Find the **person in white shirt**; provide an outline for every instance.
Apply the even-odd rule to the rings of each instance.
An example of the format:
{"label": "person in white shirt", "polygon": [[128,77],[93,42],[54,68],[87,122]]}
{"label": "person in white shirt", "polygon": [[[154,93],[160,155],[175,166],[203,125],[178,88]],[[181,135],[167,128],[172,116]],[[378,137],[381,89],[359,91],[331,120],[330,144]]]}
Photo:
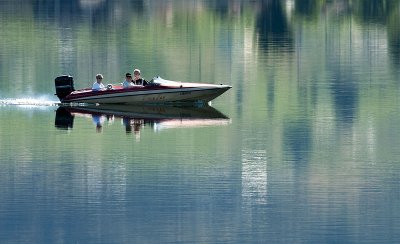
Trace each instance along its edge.
{"label": "person in white shirt", "polygon": [[122,84],[123,88],[127,88],[131,87],[135,85],[132,80],[132,75],[130,73],[126,73],[124,82]]}
{"label": "person in white shirt", "polygon": [[97,74],[96,77],[96,82],[93,83],[92,88],[93,91],[97,91],[101,90],[105,88],[104,84],[102,83],[103,75],[101,74]]}

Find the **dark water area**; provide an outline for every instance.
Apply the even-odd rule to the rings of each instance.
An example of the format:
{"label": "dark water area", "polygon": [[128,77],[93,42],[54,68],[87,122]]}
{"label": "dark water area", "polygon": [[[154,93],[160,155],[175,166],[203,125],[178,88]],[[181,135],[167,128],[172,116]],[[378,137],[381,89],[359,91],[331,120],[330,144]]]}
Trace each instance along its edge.
{"label": "dark water area", "polygon": [[[400,237],[400,2],[395,0],[365,1],[266,0],[262,1],[141,1],[71,0],[0,1],[0,243],[397,243]],[[147,80],[158,75],[171,80],[231,85],[232,89],[213,101],[211,106],[59,106],[54,87],[54,78],[62,74],[72,74],[77,89],[91,86],[97,73],[103,73],[106,83],[122,83],[125,73],[139,67]]]}

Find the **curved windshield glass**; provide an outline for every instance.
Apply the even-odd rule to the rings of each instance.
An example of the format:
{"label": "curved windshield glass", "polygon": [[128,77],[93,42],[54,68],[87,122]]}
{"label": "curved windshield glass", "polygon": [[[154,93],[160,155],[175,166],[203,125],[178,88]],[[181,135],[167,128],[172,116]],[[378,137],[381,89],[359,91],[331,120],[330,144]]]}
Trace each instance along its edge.
{"label": "curved windshield glass", "polygon": [[161,77],[157,76],[158,77],[154,77],[149,83],[155,85],[178,85],[180,82],[168,80],[162,79]]}

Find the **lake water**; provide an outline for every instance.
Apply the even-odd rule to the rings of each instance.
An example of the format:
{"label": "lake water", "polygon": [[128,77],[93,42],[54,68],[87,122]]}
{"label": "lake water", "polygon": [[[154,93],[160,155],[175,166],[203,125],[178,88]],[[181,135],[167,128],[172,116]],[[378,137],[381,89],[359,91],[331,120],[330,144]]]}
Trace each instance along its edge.
{"label": "lake water", "polygon": [[[87,1],[18,1],[0,1],[0,243],[397,243],[400,239],[400,3],[396,0],[314,1],[287,0],[243,1],[155,1]],[[62,73],[74,76],[76,89],[91,86],[97,73],[103,73],[106,83],[122,82],[125,72],[131,72],[138,67],[147,80],[158,75],[167,79],[232,85],[232,89],[213,101],[210,107],[117,107],[106,113],[93,112],[81,107],[59,108],[54,92],[54,78]]]}

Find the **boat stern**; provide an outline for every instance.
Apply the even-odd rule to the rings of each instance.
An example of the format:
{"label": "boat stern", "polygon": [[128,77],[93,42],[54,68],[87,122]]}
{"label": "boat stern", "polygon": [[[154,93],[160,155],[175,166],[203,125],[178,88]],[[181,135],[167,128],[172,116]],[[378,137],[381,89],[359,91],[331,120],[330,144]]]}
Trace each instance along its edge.
{"label": "boat stern", "polygon": [[56,94],[55,94],[59,99],[61,101],[72,92],[75,91],[73,77],[68,75],[62,75],[64,76],[60,76],[55,79],[55,86]]}

